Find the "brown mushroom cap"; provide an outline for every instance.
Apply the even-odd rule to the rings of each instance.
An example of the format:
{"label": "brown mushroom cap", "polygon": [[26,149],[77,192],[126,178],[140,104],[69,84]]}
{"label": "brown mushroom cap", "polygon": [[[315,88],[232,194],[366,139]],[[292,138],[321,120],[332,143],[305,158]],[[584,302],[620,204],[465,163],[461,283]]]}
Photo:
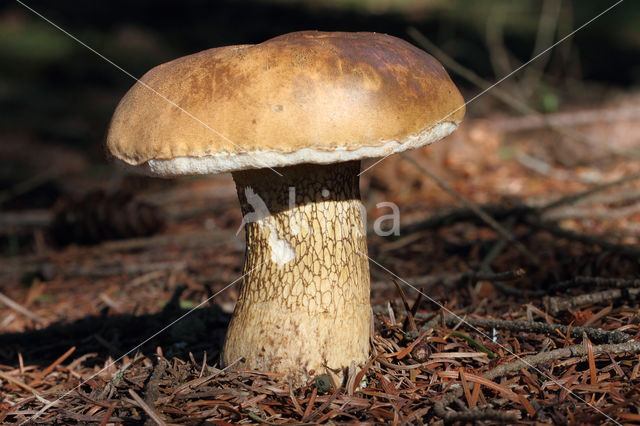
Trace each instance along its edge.
{"label": "brown mushroom cap", "polygon": [[112,120],[107,139],[107,147],[114,157],[130,165],[141,166],[150,173],[163,176],[212,173],[307,163],[325,164],[381,156],[429,144],[451,133],[461,121],[465,111],[463,98],[441,65],[427,53],[398,38],[378,33],[332,33],[307,31],[283,35],[259,44],[215,48],[174,60],[154,68],[129,90],[118,106]]}

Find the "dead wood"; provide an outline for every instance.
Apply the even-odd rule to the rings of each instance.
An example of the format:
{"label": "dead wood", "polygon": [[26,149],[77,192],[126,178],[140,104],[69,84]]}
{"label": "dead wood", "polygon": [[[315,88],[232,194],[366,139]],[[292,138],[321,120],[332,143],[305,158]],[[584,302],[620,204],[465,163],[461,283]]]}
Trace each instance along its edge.
{"label": "dead wood", "polygon": [[[155,406],[156,400],[160,397],[159,382],[167,369],[167,361],[161,358],[159,356],[145,387],[144,400],[145,404],[153,410],[155,410]],[[145,422],[145,426],[152,426],[157,421],[151,416]]]}
{"label": "dead wood", "polygon": [[564,336],[568,333],[572,337],[581,337],[585,333],[590,340],[595,342],[622,343],[629,341],[633,337],[623,332],[589,327],[567,326],[559,324],[551,324],[539,322],[500,320],[499,319],[463,318],[451,315],[445,315],[443,319],[446,325],[451,327],[459,325],[469,329],[482,328],[486,330],[506,330],[518,332],[538,333],[548,335],[559,333]]}
{"label": "dead wood", "polygon": [[551,315],[555,315],[561,312],[574,310],[582,306],[614,301],[621,299],[625,303],[634,301],[640,294],[640,288],[626,288],[614,289],[591,293],[578,295],[571,297],[544,297],[543,302],[547,310]]}

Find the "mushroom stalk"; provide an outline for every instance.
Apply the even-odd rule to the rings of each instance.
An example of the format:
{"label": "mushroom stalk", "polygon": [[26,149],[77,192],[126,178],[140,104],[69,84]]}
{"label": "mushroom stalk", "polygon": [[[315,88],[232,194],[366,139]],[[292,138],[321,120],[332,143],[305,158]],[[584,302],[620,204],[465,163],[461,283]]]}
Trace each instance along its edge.
{"label": "mushroom stalk", "polygon": [[242,356],[246,368],[282,373],[287,380],[300,384],[305,382],[312,372],[322,375],[327,369],[339,374],[353,362],[364,363],[369,355],[370,305],[370,288],[366,238],[358,184],[359,160],[331,165],[317,165],[305,164],[277,169],[282,177],[267,169],[241,171],[233,173],[242,209],[246,234],[246,250],[243,269],[244,276],[239,297],[223,348],[222,361],[228,365]]}

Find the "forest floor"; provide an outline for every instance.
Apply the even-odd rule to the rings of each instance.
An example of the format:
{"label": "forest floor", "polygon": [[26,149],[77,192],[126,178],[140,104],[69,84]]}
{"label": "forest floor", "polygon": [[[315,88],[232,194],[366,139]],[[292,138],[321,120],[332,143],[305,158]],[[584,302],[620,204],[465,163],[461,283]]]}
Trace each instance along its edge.
{"label": "forest floor", "polygon": [[[402,423],[470,421],[577,424],[640,423],[640,94],[612,94],[603,104],[572,106],[541,118],[532,114],[518,117],[497,113],[466,121],[454,135],[436,145],[386,159],[362,175],[361,190],[370,225],[390,210],[375,205],[388,200],[400,206],[401,225],[399,236],[369,236],[375,331],[369,363],[351,367],[344,384],[324,375],[296,390],[268,372],[218,368],[218,353],[238,292],[236,285],[220,292],[240,276],[245,237],[235,232],[241,221],[234,185],[229,176],[168,181],[130,176],[113,168],[97,169],[79,154],[23,134],[11,135],[21,143],[0,146],[1,159],[33,170],[32,178],[1,192],[0,235],[3,255],[0,272],[0,422],[135,424],[149,422],[162,424],[309,423],[361,421]],[[500,230],[477,214],[479,207],[501,225]]]}

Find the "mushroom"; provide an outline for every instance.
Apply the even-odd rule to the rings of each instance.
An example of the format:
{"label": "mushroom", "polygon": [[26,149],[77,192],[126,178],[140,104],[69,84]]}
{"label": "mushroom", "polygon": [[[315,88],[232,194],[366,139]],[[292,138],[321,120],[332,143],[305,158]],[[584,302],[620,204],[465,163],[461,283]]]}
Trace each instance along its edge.
{"label": "mushroom", "polygon": [[427,53],[397,38],[377,33],[334,33],[307,31],[283,35],[259,44],[215,48],[170,61],[149,71],[125,95],[114,113],[107,139],[107,148],[116,160],[155,176],[203,175],[232,172],[245,222],[246,250],[239,298],[229,326],[221,357],[224,365],[242,357],[244,367],[280,373],[292,383],[303,384],[312,375],[332,371],[338,374],[353,363],[364,363],[369,355],[371,310],[367,248],[358,183],[361,159],[380,157],[430,144],[455,131],[464,114],[464,100],[442,66]]}

